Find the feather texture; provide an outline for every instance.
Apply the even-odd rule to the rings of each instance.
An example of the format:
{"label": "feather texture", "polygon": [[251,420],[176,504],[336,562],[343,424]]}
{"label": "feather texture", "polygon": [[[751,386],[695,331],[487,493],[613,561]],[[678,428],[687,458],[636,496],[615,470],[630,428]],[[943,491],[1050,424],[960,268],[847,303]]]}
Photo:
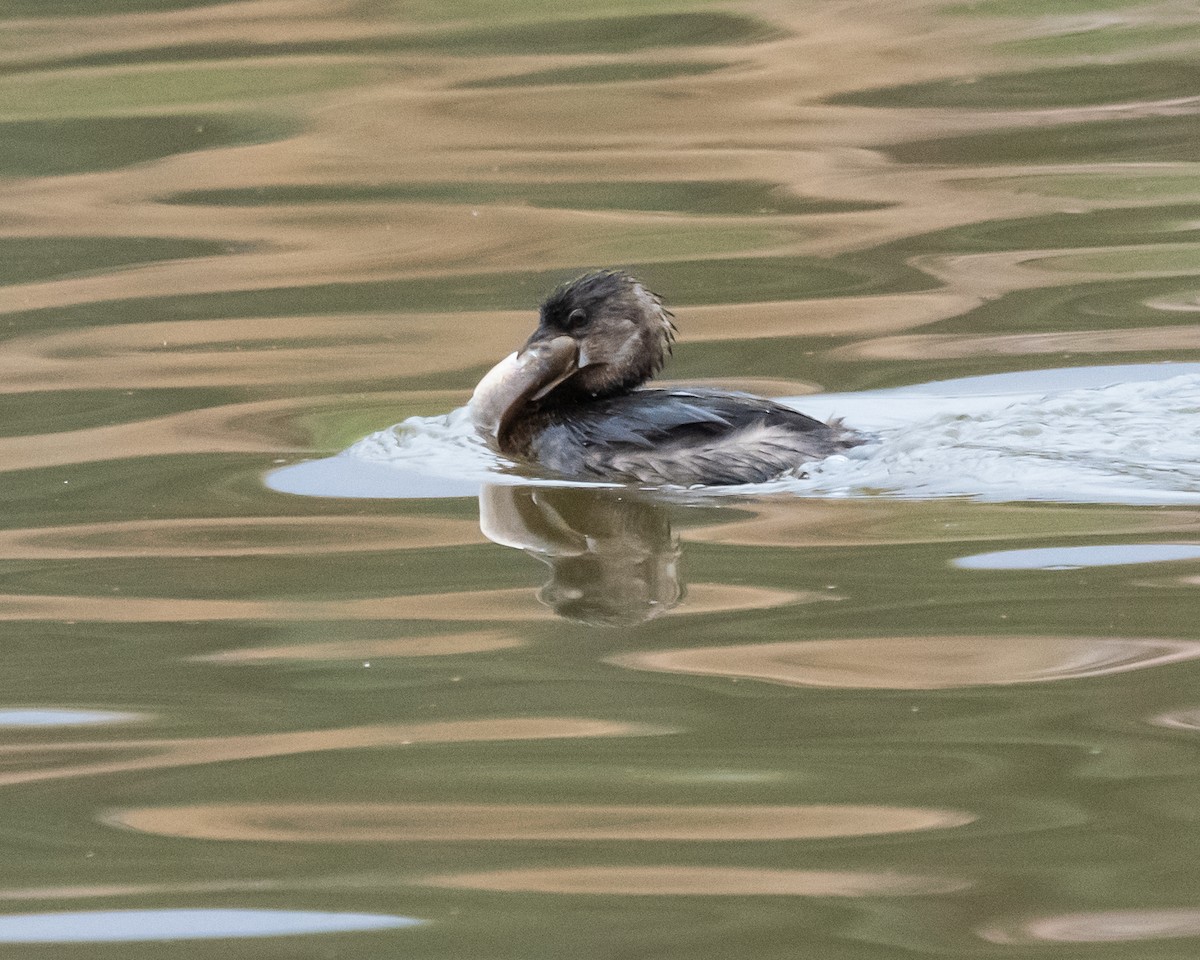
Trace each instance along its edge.
{"label": "feather texture", "polygon": [[647,389],[564,409],[545,408],[524,419],[512,440],[515,452],[565,476],[659,484],[730,484],[762,482],[848,446],[830,426],[779,404],[750,395],[702,389]]}

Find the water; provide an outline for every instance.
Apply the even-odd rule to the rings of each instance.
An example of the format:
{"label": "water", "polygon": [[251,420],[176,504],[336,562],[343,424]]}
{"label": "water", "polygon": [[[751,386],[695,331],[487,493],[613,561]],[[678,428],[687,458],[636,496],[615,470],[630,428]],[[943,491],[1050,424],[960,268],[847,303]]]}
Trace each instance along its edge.
{"label": "water", "polygon": [[[0,790],[4,791],[0,928],[4,956],[131,956],[246,957],[897,957],[1192,958],[1199,944],[1197,814],[1200,377],[1196,62],[1200,19],[1187,5],[1112,2],[670,7],[613,4],[565,13],[532,3],[211,4],[191,0],[15,1],[0,33],[0,650]],[[872,443],[762,488],[664,491],[529,482],[486,453],[457,412],[484,371],[527,337],[538,300],[561,280],[598,265],[631,268],[675,308],[681,338],[666,377],[758,392],[870,433]]]}

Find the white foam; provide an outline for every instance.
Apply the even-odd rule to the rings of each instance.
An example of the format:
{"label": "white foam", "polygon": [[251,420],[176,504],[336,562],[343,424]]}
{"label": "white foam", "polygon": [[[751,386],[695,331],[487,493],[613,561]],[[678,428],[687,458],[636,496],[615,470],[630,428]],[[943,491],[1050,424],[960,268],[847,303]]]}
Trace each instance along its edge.
{"label": "white foam", "polygon": [[[1145,364],[1036,371],[969,378],[886,390],[794,398],[782,401],[819,418],[841,417],[852,428],[871,435],[870,442],[768,484],[690,490],[688,495],[786,493],[814,497],[887,496],[913,498],[962,497],[993,501],[1034,500],[1163,504],[1200,502],[1200,364]],[[541,483],[515,473],[512,464],[494,455],[475,434],[464,408],[442,416],[410,419],[359,441],[337,458],[277,470],[267,481],[275,490],[328,496],[462,496],[482,483]],[[315,479],[315,464],[340,462],[333,485]],[[355,489],[354,474],[372,478],[370,492]],[[393,470],[397,482],[382,493],[378,478]],[[423,477],[419,486],[402,478]]]}
{"label": "white foam", "polygon": [[874,492],[903,497],[967,497],[985,500],[1040,500],[1141,503],[1200,503],[1200,370],[1174,375],[1176,364],[1157,367],[1161,379],[1123,380],[1104,385],[1042,392],[955,394],[943,391],[883,391],[846,398],[837,406],[851,425],[874,433],[874,442],[809,467],[808,478],[783,481],[789,489],[809,495],[844,495]]}

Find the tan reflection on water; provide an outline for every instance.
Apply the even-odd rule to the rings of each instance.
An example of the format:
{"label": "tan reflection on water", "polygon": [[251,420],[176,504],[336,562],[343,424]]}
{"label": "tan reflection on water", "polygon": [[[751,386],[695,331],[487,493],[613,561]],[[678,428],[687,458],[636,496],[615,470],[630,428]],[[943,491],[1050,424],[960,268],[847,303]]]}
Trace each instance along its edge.
{"label": "tan reflection on water", "polygon": [[690,306],[678,311],[679,323],[688,341],[718,341],[732,339],[798,336],[840,336],[872,334],[917,327],[965,312],[979,303],[980,298],[947,291],[902,294],[883,294],[867,297],[814,298],[810,300],[713,306]]}
{"label": "tan reflection on water", "polygon": [[1200,328],[1181,326],[1141,326],[1132,329],[1114,330],[1093,330],[986,336],[972,335],[914,335],[864,341],[830,351],[830,356],[842,359],[922,360],[931,358],[950,359],[989,356],[1012,356],[1069,353],[1094,354],[1152,351],[1192,350],[1200,348]]}
{"label": "tan reflection on water", "polygon": [[[101,741],[0,746],[0,787],[34,782],[302,754],[324,751],[403,746],[434,743],[468,743],[497,741],[659,735],[667,730],[646,725],[576,718],[494,718],[414,724],[372,725],[337,729],[166,740]],[[57,765],[54,760],[57,755],[63,758]]]}
{"label": "tan reflection on water", "polygon": [[944,894],[966,889],[970,883],[945,877],[885,872],[802,870],[710,866],[643,866],[631,865],[527,869],[442,875],[425,878],[422,882],[428,886],[508,892],[626,896],[769,896],[858,897]]}
{"label": "tan reflection on water", "polygon": [[362,381],[444,372],[490,363],[519,346],[521,333],[535,319],[532,302],[528,312],[455,313],[455,321],[470,329],[472,334],[451,346],[445,342],[447,319],[444,314],[361,314],[314,317],[266,317],[131,324],[70,330],[16,338],[0,345],[0,392],[58,389],[67,381],[75,388],[124,388],[132,384],[146,388],[342,382],[351,374]]}
{"label": "tan reflection on water", "polygon": [[[119,299],[405,277],[441,277],[487,270],[566,268],[597,262],[790,253],[830,254],[954,224],[1047,208],[1053,201],[1014,192],[973,193],[959,189],[944,172],[884,163],[872,147],[910,137],[914,119],[904,111],[825,104],[822,97],[871,84],[903,83],[978,69],[980,52],[969,40],[987,32],[969,19],[928,17],[939,4],[924,1],[846,9],[809,5],[748,10],[772,36],[728,43],[568,55],[543,50],[516,55],[453,47],[383,56],[369,48],[335,57],[288,53],[287,42],[377,41],[429,32],[408,10],[373,16],[371,11],[305,3],[241,4],[121,16],[39,21],[7,56],[33,62],[132,51],[263,43],[265,54],[234,61],[246,70],[343,65],[351,82],[300,98],[249,90],[249,101],[262,109],[303,113],[304,131],[281,141],[198,151],[121,169],[5,184],[0,191],[0,214],[27,234],[46,236],[153,236],[216,239],[242,245],[242,252],[13,285],[0,290],[0,309],[27,310]],[[290,344],[268,357],[252,347],[272,327],[291,337],[337,322],[335,317],[241,325],[247,359],[215,344],[193,357],[172,354],[171,345],[237,321],[184,321],[139,344],[127,333],[101,330],[56,342],[86,342],[113,362],[90,367],[67,356],[46,356],[35,337],[0,365],[30,387],[71,371],[90,384],[238,383],[327,380],[336,366],[320,362],[334,355],[372,372],[443,369],[453,358],[416,344],[413,362],[400,351],[371,351],[392,330],[420,327],[420,316],[358,318],[344,332],[362,343],[321,348]],[[798,216],[667,214],[658,211],[545,209],[516,202],[444,204],[414,201],[245,206],[167,204],[162,199],[186,190],[416,181],[522,183],[662,179],[669,169],[672,182],[750,180],[775,184],[803,195],[896,205],[891,208]],[[694,311],[697,338],[885,331],[920,325],[962,311],[976,294],[953,291]],[[698,58],[724,68],[703,75],[603,85],[561,83],[512,89],[466,89],[466,84],[556,67],[649,64]],[[511,314],[477,318],[482,335],[457,344],[462,367],[496,355],[501,331],[515,329]],[[918,111],[925,134],[994,127],[996,117],[968,111]],[[99,90],[138,66],[76,70]],[[1004,114],[1004,124],[1044,123],[1035,110]],[[127,105],[126,111],[153,115],[173,105],[153,102]],[[162,339],[170,345],[160,358],[148,353]],[[688,291],[666,291],[674,302],[687,303]],[[65,111],[97,109],[86,99]]]}
{"label": "tan reflection on water", "polygon": [[1033,636],[934,636],[926,637],[887,637],[750,644],[624,654],[610,659],[618,665],[649,671],[750,678],[790,686],[915,690],[1041,682],[1099,676],[1200,658],[1200,642],[1164,639]]}
{"label": "tan reflection on water", "polygon": [[120,557],[262,556],[384,551],[467,545],[483,541],[475,522],[445,518],[370,516],[282,517],[174,518],[11,530],[0,530],[0,555],[13,559],[66,559]]}
{"label": "tan reflection on water", "polygon": [[309,452],[311,443],[294,441],[289,435],[290,422],[298,413],[314,406],[310,398],[303,400],[274,400],[225,405],[106,426],[28,436],[0,437],[0,470],[30,469],[128,458],[185,454],[228,453],[286,453]]}
{"label": "tan reflection on water", "polygon": [[273,880],[225,880],[221,881],[187,883],[99,884],[91,886],[67,886],[0,889],[0,901],[30,901],[130,897],[176,896],[181,894],[230,893],[247,893],[296,889],[304,883],[290,883]]}
{"label": "tan reflection on water", "polygon": [[[821,385],[806,381],[786,380],[775,378],[738,377],[705,377],[705,385],[725,390],[747,392],[770,398],[799,396],[821,392]],[[655,378],[655,384],[664,388],[685,388],[696,385],[691,381],[675,380],[668,378]]]}
{"label": "tan reflection on water", "polygon": [[[523,588],[372,597],[347,600],[254,600],[116,596],[85,596],[0,594],[0,620],[42,620],[112,622],[162,622],[207,621],[424,619],[438,621],[487,621],[518,622],[552,619],[554,613],[538,603],[533,591]],[[822,602],[838,598],[824,591],[786,591],[742,585],[691,584],[687,603],[676,610],[680,615],[762,609],[797,603]]]}
{"label": "tan reflection on water", "polygon": [[550,613],[540,606],[529,589],[508,589],[374,597],[346,600],[253,600],[110,596],[0,595],[0,620],[59,620],[105,622],[159,622],[253,620],[313,620],[425,619],[430,620],[530,621],[550,618]]}
{"label": "tan reflection on water", "polygon": [[257,805],[202,805],[115,811],[106,820],[149,833],[201,839],[312,842],[389,842],[625,840],[660,841],[751,841],[866,836],[957,827],[974,821],[973,815],[949,810],[844,805],[788,806],[631,806],[523,804],[499,805],[444,804],[265,804]]}
{"label": "tan reflection on water", "polygon": [[1200,707],[1175,711],[1157,716],[1152,719],[1153,723],[1166,727],[1194,731],[1200,731]]}
{"label": "tan reflection on water", "polygon": [[1118,943],[1200,936],[1200,910],[1193,908],[1116,910],[1090,913],[1071,913],[1037,919],[1018,924],[987,927],[979,931],[984,940],[1001,944],[1030,944],[1040,942],[1069,943]]}
{"label": "tan reflection on water", "polygon": [[524,645],[523,639],[501,631],[481,630],[472,632],[411,637],[353,640],[298,645],[259,647],[225,651],[193,658],[198,661],[222,663],[252,663],[278,660],[301,661],[377,659],[398,657],[452,656],[510,649]]}
{"label": "tan reflection on water", "polygon": [[1059,537],[1184,531],[1193,533],[1200,525],[1200,513],[1190,510],[1152,511],[1119,508],[1102,510],[1069,506],[943,502],[779,499],[739,505],[741,515],[723,523],[685,528],[678,534],[685,541],[753,546],[799,548],[821,546],[989,541],[1027,538],[1030,527],[1053,531]]}
{"label": "tan reflection on water", "polygon": [[[66,382],[79,389],[166,388],[341,382],[349,372],[362,381],[454,371],[490,363],[518,346],[534,323],[537,294],[532,293],[528,311],[454,312],[455,323],[471,330],[471,336],[446,343],[447,315],[410,313],[176,321],[98,327],[17,337],[0,345],[0,393],[58,389]],[[952,293],[939,292],[785,302],[683,307],[676,314],[689,342],[776,337],[863,334],[907,329],[963,312],[980,301]],[[793,396],[811,389],[779,391]],[[672,299],[684,299],[687,292],[679,290]]]}

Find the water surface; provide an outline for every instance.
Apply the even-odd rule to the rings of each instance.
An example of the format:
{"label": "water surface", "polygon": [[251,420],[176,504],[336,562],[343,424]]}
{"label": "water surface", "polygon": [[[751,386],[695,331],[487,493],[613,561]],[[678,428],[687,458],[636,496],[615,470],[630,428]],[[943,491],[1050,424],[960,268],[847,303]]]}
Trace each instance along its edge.
{"label": "water surface", "polygon": [[[0,40],[0,643],[0,790],[5,791],[0,923],[5,956],[122,957],[255,957],[880,957],[1192,958],[1200,941],[1195,803],[1200,729],[1198,390],[1200,17],[1186,5],[1103,0],[953,4],[606,4],[565,12],[538,3],[70,1],[8,4]],[[532,484],[483,455],[454,416],[483,372],[528,336],[538,300],[559,281],[600,265],[633,269],[675,308],[682,337],[666,377],[762,392],[873,434],[861,452],[761,489],[669,492]]]}

